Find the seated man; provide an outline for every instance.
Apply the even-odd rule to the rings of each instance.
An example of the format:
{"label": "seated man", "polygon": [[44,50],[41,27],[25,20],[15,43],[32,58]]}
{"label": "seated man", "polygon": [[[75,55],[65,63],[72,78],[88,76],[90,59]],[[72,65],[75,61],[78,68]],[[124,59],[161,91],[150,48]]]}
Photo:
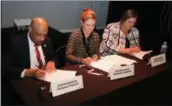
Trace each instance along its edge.
{"label": "seated man", "polygon": [[3,66],[3,70],[6,76],[7,76],[11,79],[12,78],[21,78],[28,77],[43,78],[46,72],[51,72],[55,70],[55,63],[57,64],[57,61],[55,62],[54,53],[52,47],[52,45],[50,39],[49,40],[47,36],[48,32],[48,25],[47,21],[43,18],[39,17],[37,17],[33,19],[30,26],[29,27],[29,31],[27,35],[20,36],[16,36],[11,38],[11,42],[9,50],[5,56],[4,57]]}
{"label": "seated man", "polygon": [[7,52],[3,57],[2,68],[2,104],[23,104],[21,100],[17,95],[13,89],[9,81],[15,78],[19,79],[22,78],[27,77],[42,78],[44,77],[46,72],[51,72],[55,70],[55,65],[57,66],[58,61],[55,61],[54,53],[52,47],[51,40],[47,38],[48,30],[48,25],[47,21],[43,18],[39,17],[37,17],[32,20],[30,27],[29,25],[29,31],[27,35],[25,35],[15,36],[11,38],[10,47]]}

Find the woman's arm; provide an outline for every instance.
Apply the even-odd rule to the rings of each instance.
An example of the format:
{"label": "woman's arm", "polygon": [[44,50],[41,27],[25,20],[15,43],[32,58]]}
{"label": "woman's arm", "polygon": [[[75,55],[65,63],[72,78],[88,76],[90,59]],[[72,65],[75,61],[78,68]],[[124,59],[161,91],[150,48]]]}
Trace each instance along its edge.
{"label": "woman's arm", "polygon": [[119,27],[115,26],[113,26],[114,23],[109,25],[104,29],[103,38],[103,39],[100,45],[99,51],[101,55],[105,56],[106,55],[114,54],[116,51],[117,53],[120,47],[118,45],[119,35],[120,37],[119,32]]}
{"label": "woman's arm", "polygon": [[66,58],[73,62],[79,63],[83,63],[83,58],[75,57],[77,56],[72,55],[74,51],[75,47],[76,38],[75,33],[72,32],[72,33],[69,38],[66,49]]}
{"label": "woman's arm", "polygon": [[93,42],[94,40],[94,45],[92,45],[93,47],[93,53],[92,57],[91,57],[93,61],[97,61],[99,58],[99,50],[100,42],[100,38],[98,33],[94,33],[93,37],[94,35],[94,39]]}
{"label": "woman's arm", "polygon": [[137,28],[132,28],[132,34],[130,35],[133,35],[128,38],[133,41],[130,41],[130,48],[120,48],[119,51],[120,53],[124,53],[131,54],[135,52],[138,53],[136,52],[140,52],[141,48],[140,47],[139,36],[139,32]]}

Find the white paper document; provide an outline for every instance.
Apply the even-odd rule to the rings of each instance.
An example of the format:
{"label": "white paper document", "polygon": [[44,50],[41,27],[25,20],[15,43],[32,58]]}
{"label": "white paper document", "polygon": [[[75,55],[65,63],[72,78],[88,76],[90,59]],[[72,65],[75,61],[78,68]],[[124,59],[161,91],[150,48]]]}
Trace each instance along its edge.
{"label": "white paper document", "polygon": [[141,51],[138,53],[133,53],[132,55],[142,60],[143,60],[143,56],[153,51],[151,50],[147,51]]}
{"label": "white paper document", "polygon": [[137,60],[134,60],[124,57],[117,55],[112,55],[108,56],[102,57],[103,60],[110,61],[114,63],[115,64],[121,64],[130,65],[137,62],[135,61]]}
{"label": "white paper document", "polygon": [[107,56],[103,57],[99,60],[95,62],[92,62],[91,65],[92,67],[97,68],[104,71],[108,73],[111,68],[114,67],[118,67],[124,64],[126,65],[130,65],[134,63],[136,63],[136,61],[131,59],[126,58],[118,55],[109,55],[111,56]]}
{"label": "white paper document", "polygon": [[[91,65],[93,67],[104,71],[108,73],[110,68],[113,66],[114,66],[115,63],[114,62],[101,59],[95,62],[92,62]],[[116,66],[120,66],[120,64],[116,64]]]}
{"label": "white paper document", "polygon": [[46,75],[44,80],[50,82],[57,81],[61,81],[75,77],[77,71],[61,70],[56,70],[55,72],[51,73],[46,73]]}

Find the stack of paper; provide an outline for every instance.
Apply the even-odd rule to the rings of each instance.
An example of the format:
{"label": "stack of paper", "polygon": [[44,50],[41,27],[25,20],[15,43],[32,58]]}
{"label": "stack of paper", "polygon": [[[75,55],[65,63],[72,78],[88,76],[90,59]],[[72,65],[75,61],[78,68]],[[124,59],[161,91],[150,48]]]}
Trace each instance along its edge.
{"label": "stack of paper", "polygon": [[103,57],[99,60],[95,62],[93,62],[92,61],[91,66],[97,68],[106,72],[110,72],[108,71],[113,67],[121,66],[121,65],[125,64],[126,65],[130,65],[134,63],[136,63],[136,61],[131,59],[126,58],[118,55],[109,55],[111,56],[107,56]]}
{"label": "stack of paper", "polygon": [[106,72],[109,72],[110,68],[115,64],[117,66],[120,66],[120,64],[116,64],[114,62],[101,59],[95,62],[92,62],[91,65],[92,67],[102,70]]}
{"label": "stack of paper", "polygon": [[61,70],[56,70],[55,72],[51,73],[46,73],[45,79],[43,80],[50,82],[57,81],[61,81],[67,79],[69,79],[75,77],[77,71]]}
{"label": "stack of paper", "polygon": [[133,53],[132,55],[142,60],[143,60],[143,56],[153,51],[151,50],[147,51],[141,51],[138,53]]}
{"label": "stack of paper", "polygon": [[121,64],[130,65],[134,63],[136,63],[136,61],[131,59],[128,59],[128,58],[117,55],[112,55],[108,56],[102,57],[103,60],[110,61],[114,63],[115,64]]}

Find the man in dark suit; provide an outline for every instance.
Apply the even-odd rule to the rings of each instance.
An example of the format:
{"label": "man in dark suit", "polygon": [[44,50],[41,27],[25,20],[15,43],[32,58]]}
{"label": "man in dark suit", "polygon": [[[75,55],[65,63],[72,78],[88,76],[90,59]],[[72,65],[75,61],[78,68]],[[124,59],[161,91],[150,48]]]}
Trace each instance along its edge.
{"label": "man in dark suit", "polygon": [[51,72],[55,70],[55,65],[56,67],[58,63],[54,56],[54,53],[52,47],[51,40],[47,37],[48,31],[48,23],[44,18],[40,17],[37,17],[33,19],[29,28],[28,34],[21,36],[16,36],[11,38],[11,42],[10,47],[8,51],[5,55],[3,59],[3,68],[2,66],[3,71],[4,72],[2,72],[5,78],[5,81],[7,78],[7,83],[9,83],[9,80],[16,78],[18,79],[26,77],[42,78],[44,77],[46,72]]}
{"label": "man in dark suit", "polygon": [[[29,31],[27,35],[20,36],[16,36],[11,38],[11,45],[9,51],[6,55],[5,58],[7,63],[9,64],[3,64],[6,66],[4,66],[6,70],[11,77],[19,78],[28,77],[33,77],[40,78],[44,76],[46,71],[47,72],[50,72],[55,69],[54,54],[52,47],[51,41],[50,40],[47,36],[48,32],[48,25],[47,21],[43,18],[39,17],[37,17],[33,19],[30,26],[29,27]],[[39,55],[39,60],[37,59],[37,55]],[[39,53],[36,52],[38,51]],[[41,68],[40,66],[41,63]]]}

